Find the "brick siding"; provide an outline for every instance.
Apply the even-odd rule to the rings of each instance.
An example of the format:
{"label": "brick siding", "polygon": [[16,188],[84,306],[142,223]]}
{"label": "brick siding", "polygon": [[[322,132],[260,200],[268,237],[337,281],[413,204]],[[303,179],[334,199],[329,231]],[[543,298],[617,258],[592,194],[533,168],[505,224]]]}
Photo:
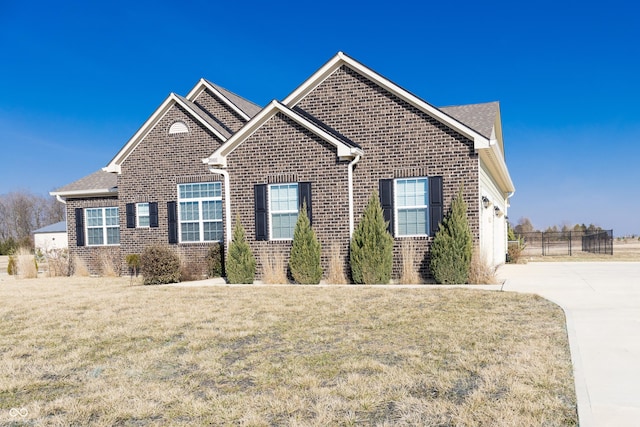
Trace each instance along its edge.
{"label": "brick siding", "polygon": [[[443,197],[446,213],[453,198],[461,187],[468,207],[469,221],[475,245],[479,240],[478,191],[479,185],[479,161],[471,140],[459,134],[350,69],[343,66],[299,102],[298,106],[362,147],[365,154],[354,169],[354,199],[355,221],[357,225],[372,192],[378,189],[379,179],[413,176],[443,176]],[[423,277],[429,277],[429,248],[433,238],[411,238],[415,242],[416,250],[420,255],[419,268]],[[396,238],[394,248],[393,278],[398,278],[401,273],[401,242],[410,238]]]}
{"label": "brick siding", "polygon": [[272,257],[279,252],[287,262],[291,247],[291,241],[255,241],[254,184],[268,184],[280,182],[311,182],[313,227],[323,248],[321,258],[323,270],[328,272],[329,260],[329,250],[331,242],[339,241],[346,265],[346,256],[348,252],[348,198],[347,171],[348,161],[340,161],[337,156],[336,148],[279,112],[253,134],[228,157],[228,168],[230,176],[232,218],[234,223],[239,218],[246,231],[247,238],[258,263],[257,276],[262,277],[262,260],[265,256]]}

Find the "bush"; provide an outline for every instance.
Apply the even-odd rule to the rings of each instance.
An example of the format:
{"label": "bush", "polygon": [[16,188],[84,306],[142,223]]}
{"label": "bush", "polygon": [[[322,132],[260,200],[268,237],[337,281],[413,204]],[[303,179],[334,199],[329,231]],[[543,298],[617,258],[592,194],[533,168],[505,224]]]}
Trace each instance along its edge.
{"label": "bush", "polygon": [[522,256],[522,254],[525,248],[525,245],[520,238],[519,240],[512,241],[508,243],[507,262],[517,264],[525,262]]}
{"label": "bush", "polygon": [[289,263],[289,268],[292,276],[295,282],[301,284],[318,284],[322,277],[322,271],[320,259],[320,245],[314,231],[311,227],[307,213],[306,200],[299,212],[294,232],[294,235]]}
{"label": "bush", "polygon": [[14,255],[9,255],[8,262],[7,271],[8,275],[17,275],[17,265],[16,256]]}
{"label": "bush", "polygon": [[71,267],[70,262],[70,258],[69,253],[67,249],[55,249],[47,252],[47,256],[48,272],[50,277],[69,276]]}
{"label": "bush", "polygon": [[138,254],[129,254],[125,256],[125,261],[129,269],[130,273],[131,276],[135,275],[137,278],[140,267],[140,255]]}
{"label": "bush", "polygon": [[374,191],[370,198],[362,218],[354,232],[350,247],[350,260],[353,282],[359,284],[385,284],[389,282],[392,270],[393,252],[393,237],[389,234],[380,204],[377,191]]}
{"label": "bush", "polygon": [[256,262],[253,254],[246,239],[244,229],[238,220],[234,228],[232,241],[229,246],[228,255],[226,262],[226,268],[227,280],[229,283],[242,284],[252,284],[255,277]]}
{"label": "bush", "polygon": [[147,285],[173,283],[180,281],[180,260],[177,254],[167,246],[157,245],[153,245],[145,248],[140,257],[140,270],[144,278],[144,284]]}
{"label": "bush", "polygon": [[463,198],[462,188],[453,200],[450,212],[444,219],[434,239],[431,249],[431,257],[430,268],[436,282],[444,284],[464,284],[468,282],[472,251],[472,238],[467,217],[467,208]]}
{"label": "bush", "polygon": [[214,244],[210,246],[206,256],[207,272],[207,277],[222,277],[224,272],[223,273],[224,259],[224,246],[223,242],[219,242]]}

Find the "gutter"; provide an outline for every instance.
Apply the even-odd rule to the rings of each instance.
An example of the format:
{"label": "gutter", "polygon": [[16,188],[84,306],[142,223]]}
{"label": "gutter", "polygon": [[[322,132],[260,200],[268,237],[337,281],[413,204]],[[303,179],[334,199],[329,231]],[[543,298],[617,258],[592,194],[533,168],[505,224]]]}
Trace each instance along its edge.
{"label": "gutter", "polygon": [[226,170],[210,167],[209,170],[213,173],[222,175],[224,179],[225,199],[225,220],[226,230],[225,234],[227,243],[231,243],[232,239],[231,214],[230,189],[230,180],[228,172]]}
{"label": "gutter", "polygon": [[354,213],[353,190],[353,169],[357,162],[358,163],[361,157],[361,154],[357,154],[353,160],[349,163],[348,168],[348,196],[349,218],[349,235],[351,240],[354,230]]}

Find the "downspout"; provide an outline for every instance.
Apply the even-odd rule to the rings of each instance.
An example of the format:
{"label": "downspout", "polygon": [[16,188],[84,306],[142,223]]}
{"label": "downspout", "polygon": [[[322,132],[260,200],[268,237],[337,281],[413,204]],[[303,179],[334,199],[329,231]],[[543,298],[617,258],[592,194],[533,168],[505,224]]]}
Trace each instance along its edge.
{"label": "downspout", "polygon": [[55,194],[57,195],[55,196],[58,202],[62,203],[62,204],[66,205],[66,200],[62,198],[59,194]]}
{"label": "downspout", "polygon": [[349,235],[351,240],[354,230],[354,213],[353,190],[353,168],[358,161],[360,160],[361,156],[359,153],[348,165],[348,195],[349,217]]}
{"label": "downspout", "polygon": [[226,230],[225,234],[226,240],[229,244],[232,240],[231,214],[230,189],[230,184],[229,175],[226,170],[221,169],[209,168],[210,172],[222,175],[224,179],[225,199],[225,214]]}

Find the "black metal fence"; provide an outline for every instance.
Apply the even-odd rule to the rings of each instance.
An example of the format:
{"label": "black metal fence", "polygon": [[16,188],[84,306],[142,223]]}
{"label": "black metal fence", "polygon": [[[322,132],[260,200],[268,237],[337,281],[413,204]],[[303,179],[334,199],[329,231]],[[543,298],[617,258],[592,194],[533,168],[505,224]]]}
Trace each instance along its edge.
{"label": "black metal fence", "polygon": [[579,252],[584,252],[613,255],[613,230],[602,230],[599,231],[534,232],[522,233],[519,236],[524,247],[521,255],[528,256],[550,256],[573,255]]}

